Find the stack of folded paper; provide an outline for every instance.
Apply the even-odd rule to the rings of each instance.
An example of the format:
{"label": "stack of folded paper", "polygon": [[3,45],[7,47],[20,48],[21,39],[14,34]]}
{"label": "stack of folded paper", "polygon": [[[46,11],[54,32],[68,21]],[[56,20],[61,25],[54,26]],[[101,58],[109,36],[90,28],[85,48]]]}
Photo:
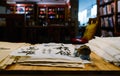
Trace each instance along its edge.
{"label": "stack of folded paper", "polygon": [[100,56],[107,61],[113,63],[118,66],[120,66],[120,44],[119,46],[120,41],[120,37],[95,37],[95,39],[90,40],[88,44],[87,44],[92,50],[94,52],[98,55]]}
{"label": "stack of folded paper", "polygon": [[3,69],[7,67],[5,66],[12,64],[14,61],[15,57],[10,55],[11,52],[21,47],[27,45],[24,43],[16,43],[4,42],[0,42],[0,69]]}
{"label": "stack of folded paper", "polygon": [[37,65],[48,66],[52,66],[67,67],[75,67],[84,68],[84,64],[87,63],[92,63],[89,61],[84,61],[79,58],[81,57],[76,57],[74,56],[75,46],[71,44],[63,44],[49,43],[47,44],[37,44],[25,47],[20,48],[12,52],[11,55],[12,56],[21,57],[15,62],[17,63],[27,65]]}
{"label": "stack of folded paper", "polygon": [[84,64],[81,59],[75,58],[66,58],[68,57],[60,58],[61,57],[57,58],[47,58],[33,57],[21,57],[17,62],[17,63],[27,65],[35,65],[48,66],[53,66],[66,67],[75,67],[84,68]]}

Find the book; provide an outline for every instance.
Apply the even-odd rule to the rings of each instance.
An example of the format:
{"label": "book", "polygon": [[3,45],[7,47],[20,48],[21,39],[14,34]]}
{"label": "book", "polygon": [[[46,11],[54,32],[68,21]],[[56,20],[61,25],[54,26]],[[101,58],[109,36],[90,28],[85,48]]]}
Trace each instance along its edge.
{"label": "book", "polygon": [[106,15],[107,13],[107,6],[104,6],[103,9],[103,14]]}
{"label": "book", "polygon": [[104,0],[104,4],[105,3],[109,2],[109,0]]}
{"label": "book", "polygon": [[116,29],[117,27],[117,31],[119,31],[120,27],[120,15],[118,15],[117,25]]}
{"label": "book", "polygon": [[112,13],[111,4],[107,5],[107,14],[111,14]]}
{"label": "book", "polygon": [[113,17],[109,17],[108,19],[109,27],[112,28],[113,28],[114,24],[113,19]]}
{"label": "book", "polygon": [[105,27],[105,25],[104,18],[101,18],[101,27]]}
{"label": "book", "polygon": [[105,27],[109,27],[109,18],[107,17],[105,18],[104,19],[105,23]]}
{"label": "book", "polygon": [[103,7],[100,7],[100,14],[102,17],[103,13]]}
{"label": "book", "polygon": [[114,13],[115,11],[115,2],[112,2],[111,5],[111,12]]}
{"label": "book", "polygon": [[118,12],[120,12],[120,1],[118,1]]}
{"label": "book", "polygon": [[104,1],[102,0],[100,0],[100,5],[102,5]]}
{"label": "book", "polygon": [[111,31],[101,30],[101,36],[104,37],[113,37],[113,32]]}

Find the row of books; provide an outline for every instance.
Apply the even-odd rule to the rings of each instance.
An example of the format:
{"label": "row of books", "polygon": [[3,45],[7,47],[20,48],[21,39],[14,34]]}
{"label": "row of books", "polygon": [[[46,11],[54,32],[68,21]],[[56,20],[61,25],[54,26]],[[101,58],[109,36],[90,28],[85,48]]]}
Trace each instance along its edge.
{"label": "row of books", "polygon": [[118,15],[118,23],[120,23],[120,15]]}
{"label": "row of books", "polygon": [[103,6],[105,7],[100,7],[100,15],[102,15],[113,14],[115,11],[115,3],[113,1],[113,3]]}
{"label": "row of books", "polygon": [[113,1],[115,0],[100,0],[100,5],[105,4],[103,3],[107,3]]}
{"label": "row of books", "polygon": [[113,32],[112,31],[102,30],[101,31],[101,36],[104,37],[113,37]]}
{"label": "row of books", "polygon": [[101,18],[101,27],[104,28],[113,28],[114,24],[114,16],[109,17]]}
{"label": "row of books", "polygon": [[117,24],[117,30],[120,31],[120,15],[118,15]]}
{"label": "row of books", "polygon": [[59,8],[48,8],[48,11],[65,11],[65,8],[63,7]]}
{"label": "row of books", "polygon": [[118,2],[118,12],[120,12],[120,0]]}

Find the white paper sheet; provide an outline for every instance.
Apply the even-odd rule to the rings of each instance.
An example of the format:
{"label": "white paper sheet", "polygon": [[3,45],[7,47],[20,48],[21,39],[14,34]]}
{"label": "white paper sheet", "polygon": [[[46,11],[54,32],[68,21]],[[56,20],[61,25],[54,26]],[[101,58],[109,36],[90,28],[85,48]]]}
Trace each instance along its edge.
{"label": "white paper sheet", "polygon": [[120,41],[120,37],[95,37],[95,39],[90,40],[87,45],[92,49],[92,51],[96,53],[96,54],[100,56],[107,61],[112,62],[118,65],[120,65],[120,44],[119,46]]}

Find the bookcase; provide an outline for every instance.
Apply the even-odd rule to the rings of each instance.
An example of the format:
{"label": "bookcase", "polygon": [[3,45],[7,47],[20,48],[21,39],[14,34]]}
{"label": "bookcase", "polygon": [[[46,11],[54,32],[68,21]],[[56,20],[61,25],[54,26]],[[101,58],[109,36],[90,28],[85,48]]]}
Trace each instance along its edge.
{"label": "bookcase", "polygon": [[35,9],[35,4],[31,3],[33,4],[27,4],[21,3],[23,4],[19,3],[21,4],[8,4],[7,7],[8,10],[7,11],[8,14],[24,14],[25,16],[26,25],[29,26],[33,25],[35,22],[36,18],[35,15],[36,17],[35,12],[36,14]]}
{"label": "bookcase", "polygon": [[[0,34],[3,36],[0,39],[1,40],[15,42],[19,42],[36,43],[42,43],[47,42],[45,43],[52,42],[59,42],[57,43],[64,42],[70,42],[70,38],[74,37],[75,35],[75,21],[70,20],[72,21],[67,20],[70,18],[70,9],[67,4],[44,4],[30,3],[19,2],[15,4],[7,4],[6,9],[6,14],[0,14],[0,18],[2,22],[0,22],[2,26],[0,26]],[[5,24],[4,25],[6,26],[3,26],[3,22],[7,23]]]}
{"label": "bookcase", "polygon": [[17,42],[23,42],[24,40],[24,25],[25,23],[24,14],[0,14],[0,40],[2,41]]}
{"label": "bookcase", "polygon": [[99,23],[100,27],[101,36],[107,37],[108,36],[116,36],[120,35],[120,30],[119,32],[120,28],[120,15],[119,10],[120,4],[120,0],[97,0],[98,8]]}
{"label": "bookcase", "polygon": [[120,37],[120,0],[118,0],[116,4],[117,5],[116,9],[117,7],[117,16],[116,23],[116,27],[115,31],[116,35],[119,35]]}
{"label": "bookcase", "polygon": [[12,14],[24,14],[26,19],[26,26],[40,25],[42,26],[50,24],[64,24],[64,22],[68,20],[68,15],[69,17],[68,11],[69,13],[70,9],[68,9],[68,5],[67,4],[63,5],[57,5],[59,4],[55,5],[51,4],[52,5],[48,4],[44,4],[28,3],[17,3],[15,4],[8,4],[7,7],[8,11],[7,9],[7,13]]}

